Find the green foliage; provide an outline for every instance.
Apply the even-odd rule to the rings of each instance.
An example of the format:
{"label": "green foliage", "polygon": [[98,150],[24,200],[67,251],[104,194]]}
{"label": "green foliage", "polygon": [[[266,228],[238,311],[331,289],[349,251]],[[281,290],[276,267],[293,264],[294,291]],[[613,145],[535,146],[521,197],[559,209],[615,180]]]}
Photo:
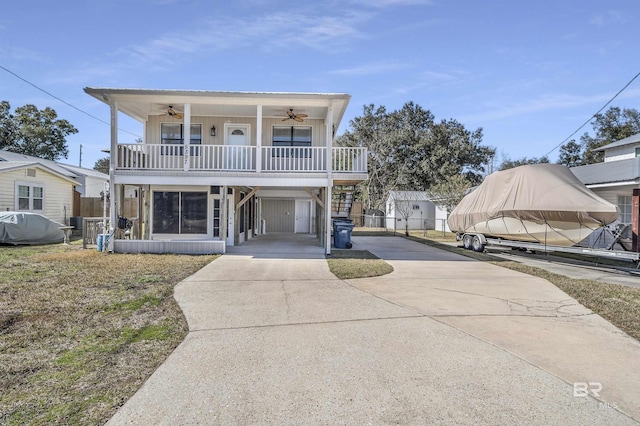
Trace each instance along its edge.
{"label": "green foliage", "polygon": [[640,132],[640,113],[637,109],[627,108],[612,107],[603,114],[596,114],[591,124],[595,133],[593,137],[586,133],[581,137],[579,145],[574,139],[561,146],[558,163],[573,166],[584,165],[602,162],[604,158],[604,153],[596,150],[601,147],[636,134]]}
{"label": "green foliage", "polygon": [[582,165],[582,146],[574,140],[571,140],[565,144],[561,146],[559,155],[558,160],[558,164],[564,165],[568,167],[573,167]]}
{"label": "green foliage", "polygon": [[109,174],[110,164],[110,158],[108,157],[103,157],[105,158],[98,159],[95,163],[93,169],[105,174]]}
{"label": "green foliage", "polygon": [[447,212],[451,212],[466,194],[471,187],[471,183],[464,175],[454,175],[448,177],[442,181],[432,186],[429,191],[432,201],[441,206],[445,206],[447,208]]}
{"label": "green foliage", "polygon": [[529,158],[525,157],[519,158],[521,159],[512,160],[506,157],[498,168],[500,171],[509,169],[524,165],[533,164],[545,163],[549,163],[548,157],[544,156],[538,158],[536,157]]}
{"label": "green foliage", "polygon": [[482,130],[469,131],[460,123],[453,119],[436,122],[432,113],[409,101],[400,110],[388,112],[384,106],[376,107],[372,104],[363,107],[363,115],[350,121],[350,129],[335,142],[343,146],[359,146],[368,148],[368,165],[369,179],[360,186],[360,197],[369,208],[383,208],[389,190],[402,190],[423,191],[451,176],[463,174],[471,184],[480,183],[485,171],[484,166],[494,154],[494,149],[482,145]]}
{"label": "green foliage", "polygon": [[3,100],[0,104],[0,149],[5,149],[14,152],[51,160],[55,160],[68,157],[68,150],[66,142],[66,137],[71,134],[75,134],[79,131],[65,119],[58,119],[56,111],[48,107],[42,110],[33,105],[28,104],[24,106],[16,108],[15,115],[10,112],[11,108],[9,102]]}

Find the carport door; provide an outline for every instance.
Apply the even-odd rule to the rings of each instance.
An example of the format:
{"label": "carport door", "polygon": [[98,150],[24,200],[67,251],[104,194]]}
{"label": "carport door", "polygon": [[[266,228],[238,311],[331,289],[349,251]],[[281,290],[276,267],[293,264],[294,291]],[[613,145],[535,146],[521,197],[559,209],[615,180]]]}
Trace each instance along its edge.
{"label": "carport door", "polygon": [[295,205],[295,233],[311,233],[310,226],[311,201],[307,200],[296,200]]}
{"label": "carport door", "polygon": [[280,232],[295,233],[295,204],[294,200],[271,200],[262,198],[262,217],[265,221],[266,227],[266,233]]}

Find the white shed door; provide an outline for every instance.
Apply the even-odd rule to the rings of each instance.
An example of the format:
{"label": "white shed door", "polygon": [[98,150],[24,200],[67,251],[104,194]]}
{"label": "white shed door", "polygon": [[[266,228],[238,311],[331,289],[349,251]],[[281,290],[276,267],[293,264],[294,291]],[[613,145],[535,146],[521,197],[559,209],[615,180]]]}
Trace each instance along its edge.
{"label": "white shed door", "polygon": [[311,201],[307,200],[296,200],[295,205],[295,233],[310,233],[311,219],[310,221],[311,211]]}

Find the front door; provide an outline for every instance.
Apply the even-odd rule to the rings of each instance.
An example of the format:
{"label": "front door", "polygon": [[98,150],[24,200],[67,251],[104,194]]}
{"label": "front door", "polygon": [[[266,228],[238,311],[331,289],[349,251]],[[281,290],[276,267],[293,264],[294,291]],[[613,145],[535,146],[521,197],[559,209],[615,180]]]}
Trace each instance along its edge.
{"label": "front door", "polygon": [[296,200],[295,205],[295,233],[310,233],[311,231],[310,226],[311,222],[310,218],[311,208],[311,201],[307,200]]}
{"label": "front door", "polygon": [[225,124],[225,143],[227,146],[226,165],[226,169],[231,170],[247,170],[251,169],[249,150],[248,146],[250,145],[250,126],[247,124],[242,124],[238,125],[234,124]]}

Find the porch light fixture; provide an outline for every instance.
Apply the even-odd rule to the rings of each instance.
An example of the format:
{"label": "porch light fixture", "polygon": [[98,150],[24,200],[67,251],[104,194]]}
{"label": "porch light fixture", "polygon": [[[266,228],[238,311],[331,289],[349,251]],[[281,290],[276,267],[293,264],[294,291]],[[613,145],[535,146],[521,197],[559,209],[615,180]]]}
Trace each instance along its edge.
{"label": "porch light fixture", "polygon": [[214,126],[212,126],[210,132],[211,136],[216,136],[216,127]]}

